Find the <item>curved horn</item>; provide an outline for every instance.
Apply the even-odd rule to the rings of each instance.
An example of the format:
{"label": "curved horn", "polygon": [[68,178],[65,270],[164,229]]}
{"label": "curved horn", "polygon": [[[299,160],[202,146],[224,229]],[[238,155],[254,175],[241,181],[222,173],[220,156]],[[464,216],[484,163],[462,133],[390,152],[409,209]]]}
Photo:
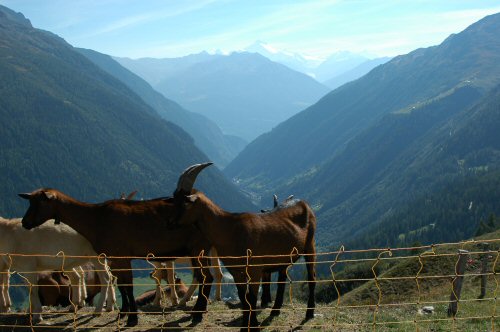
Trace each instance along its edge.
{"label": "curved horn", "polygon": [[19,193],[18,196],[24,199],[30,199],[31,195],[31,193]]}
{"label": "curved horn", "polygon": [[213,164],[212,162],[208,162],[200,164],[196,164],[189,167],[183,172],[179,178],[178,182],[177,187],[174,194],[180,194],[178,193],[186,194],[190,194],[197,176],[203,169]]}

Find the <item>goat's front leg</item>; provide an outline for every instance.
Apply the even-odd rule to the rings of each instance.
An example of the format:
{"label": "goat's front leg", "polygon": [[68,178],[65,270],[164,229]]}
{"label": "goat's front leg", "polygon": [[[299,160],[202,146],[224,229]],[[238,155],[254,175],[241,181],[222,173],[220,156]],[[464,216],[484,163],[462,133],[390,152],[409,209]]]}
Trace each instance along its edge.
{"label": "goat's front leg", "polygon": [[5,300],[6,308],[6,312],[10,312],[12,304],[10,295],[9,291],[10,285],[10,271],[7,271],[7,272],[4,277],[5,279],[4,285],[5,285],[4,289],[2,290],[6,293],[2,296]]}
{"label": "goat's front leg", "polygon": [[175,284],[175,276],[174,265],[174,261],[167,261],[165,264],[166,271],[167,275],[167,282],[169,286],[171,291],[170,294],[170,298],[172,306],[177,306],[179,303],[178,295],[177,294]]}
{"label": "goat's front leg", "polygon": [[6,277],[7,271],[1,271],[0,274],[1,287],[0,306],[0,312],[7,312],[7,301],[5,297],[6,281]]}
{"label": "goat's front leg", "polygon": [[[223,275],[219,260],[216,256],[211,258],[211,263],[212,267],[211,271],[213,275],[215,282],[215,301],[221,301],[222,299],[222,285]],[[214,250],[215,254],[217,254],[216,250],[215,252]]]}
{"label": "goat's front leg", "polygon": [[197,259],[192,259],[192,263],[194,278],[199,281],[199,292],[197,300],[192,310],[192,323],[198,323],[202,321],[203,313],[207,311],[207,306],[211,288],[213,280],[213,277],[210,272],[210,269],[207,267],[209,263],[208,259],[205,258],[201,260],[202,264],[202,267],[197,267],[198,265]]}
{"label": "goat's front leg", "polygon": [[239,299],[242,305],[243,314],[242,317],[242,325],[240,331],[248,331],[251,329],[259,329],[259,323],[256,317],[257,313],[256,309],[258,290],[258,284],[254,285],[249,285],[248,290],[246,284],[238,284],[237,286]]}
{"label": "goat's front leg", "polygon": [[121,318],[127,315],[127,322],[126,326],[129,327],[135,326],[138,324],[138,320],[137,307],[133,293],[133,277],[131,267],[131,260],[126,260],[120,262],[112,267],[114,268],[123,270],[116,273],[118,286],[120,292],[122,297],[122,307],[119,316]]}
{"label": "goat's front leg", "polygon": [[114,310],[114,306],[116,302],[116,298],[114,290],[113,282],[113,278],[106,263],[102,264],[96,259],[92,261],[94,268],[99,280],[100,288],[99,298],[96,305],[95,309],[95,313],[102,313],[103,307],[106,302],[106,311],[110,312]]}
{"label": "goat's front leg", "polygon": [[238,294],[242,307],[242,312],[243,310],[241,331],[249,331],[250,329],[259,328],[259,323],[256,317],[258,290],[261,276],[258,276],[251,272],[250,278],[247,277],[247,273],[244,269],[238,268],[232,268],[230,271],[233,276],[234,280],[237,285]]}
{"label": "goat's front leg", "polygon": [[155,268],[153,272],[151,273],[150,277],[154,279],[155,281],[156,286],[155,291],[155,296],[153,300],[152,304],[156,306],[160,306],[161,302],[162,296],[163,291],[161,287],[162,274],[162,270],[163,264],[160,262],[151,262],[154,266]]}
{"label": "goat's front leg", "polygon": [[107,281],[106,284],[107,284],[106,299],[106,311],[110,312],[114,311],[114,307],[116,303],[116,297],[114,285],[114,281],[115,279],[110,270],[108,266],[106,266],[105,277]]}
{"label": "goat's front leg", "polygon": [[[43,320],[42,315],[42,305],[39,296],[39,292],[37,284],[38,282],[38,273],[30,273],[26,278],[29,282],[31,286],[29,290],[30,308],[30,315],[32,323],[33,324],[39,323]],[[32,268],[31,271],[35,271],[35,268]]]}
{"label": "goat's front leg", "polygon": [[10,271],[8,270],[3,270],[0,272],[1,284],[0,309],[0,312],[10,312],[11,310],[11,300],[9,292],[10,282]]}
{"label": "goat's front leg", "polygon": [[71,285],[71,301],[74,308],[76,310],[80,307],[84,306],[83,305],[84,299],[82,302],[81,289],[82,285],[81,280],[81,276],[76,269],[72,269],[72,271],[66,273],[70,281]]}

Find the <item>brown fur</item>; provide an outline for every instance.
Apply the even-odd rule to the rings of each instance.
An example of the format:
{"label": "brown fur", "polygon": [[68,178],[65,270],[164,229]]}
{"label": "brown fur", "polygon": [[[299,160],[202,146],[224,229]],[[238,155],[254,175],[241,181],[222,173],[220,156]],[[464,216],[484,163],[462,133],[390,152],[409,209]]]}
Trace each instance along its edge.
{"label": "brown fur", "polygon": [[[196,225],[217,250],[223,262],[237,284],[239,297],[244,309],[243,314],[244,325],[259,326],[254,311],[248,310],[256,308],[258,288],[263,273],[280,272],[277,297],[272,314],[278,314],[283,301],[282,295],[286,276],[286,268],[304,254],[308,273],[309,297],[306,319],[314,317],[315,259],[315,250],[314,235],[316,227],[316,222],[314,214],[310,207],[302,200],[293,205],[276,209],[268,213],[259,214],[247,213],[229,213],[220,208],[201,192],[185,197],[185,211],[180,219],[180,223],[190,225]],[[249,278],[250,283],[248,295],[246,295],[245,284]],[[251,255],[250,262],[251,266],[247,268],[247,254]],[[226,256],[244,256],[240,258],[230,258]]]}
{"label": "brown fur", "polygon": [[69,278],[60,272],[43,272],[38,274],[38,283],[39,287],[38,290],[41,303],[45,306],[67,306],[71,304],[70,299],[71,294],[70,285],[71,284]]}
{"label": "brown fur", "polygon": [[[139,295],[135,300],[137,305],[140,306],[152,303],[155,298],[156,294],[156,290],[149,290]],[[178,296],[184,297],[188,293],[188,288],[180,278],[175,278],[175,289]],[[167,299],[171,297],[171,292],[172,288],[169,286],[162,288],[162,292],[166,295]]]}
{"label": "brown fur", "polygon": [[[21,197],[29,199],[30,206],[23,219],[23,226],[28,229],[36,227],[53,218],[61,221],[73,228],[82,235],[90,242],[97,253],[105,253],[108,257],[109,265],[112,271],[118,269],[124,269],[115,273],[122,298],[122,313],[129,312],[127,325],[132,326],[137,324],[137,309],[133,295],[132,286],[131,257],[145,257],[151,253],[157,256],[198,256],[201,250],[209,251],[210,245],[197,229],[192,225],[173,227],[172,221],[176,215],[176,206],[173,199],[158,199],[141,201],[115,200],[108,201],[98,204],[91,204],[78,201],[54,189],[40,189],[28,194],[21,194]],[[197,321],[201,320],[201,313],[206,311],[207,302],[205,296],[199,296],[193,311],[193,320]],[[200,285],[200,292],[209,295],[212,278],[207,269],[206,285]],[[118,258],[109,256],[124,256],[129,258]],[[197,269],[200,279],[202,280],[201,271]],[[208,266],[206,259],[203,265]]]}

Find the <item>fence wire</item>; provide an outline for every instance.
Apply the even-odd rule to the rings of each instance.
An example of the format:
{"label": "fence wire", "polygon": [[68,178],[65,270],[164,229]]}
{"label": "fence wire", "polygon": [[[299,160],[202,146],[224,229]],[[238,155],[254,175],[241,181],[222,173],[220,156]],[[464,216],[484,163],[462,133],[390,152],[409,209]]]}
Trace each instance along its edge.
{"label": "fence wire", "polygon": [[[335,251],[316,253],[316,316],[309,320],[304,319],[307,308],[307,285],[312,282],[304,274],[306,262],[302,260],[294,262],[295,257],[302,254],[295,248],[287,255],[253,255],[249,248],[246,256],[219,256],[226,270],[243,269],[246,275],[245,282],[236,282],[229,278],[212,286],[221,285],[234,294],[235,285],[245,285],[248,289],[255,285],[271,284],[274,288],[279,282],[286,286],[285,302],[277,319],[270,315],[270,308],[252,307],[247,293],[244,300],[258,316],[262,329],[272,331],[313,330],[336,331],[426,331],[446,330],[457,331],[500,331],[500,324],[496,310],[499,285],[500,238],[452,243],[444,243],[413,247],[348,250],[343,246]],[[163,285],[161,306],[147,305],[139,308],[139,325],[133,328],[125,328],[126,319],[118,315],[118,304],[113,308],[114,312],[95,313],[91,307],[81,308],[69,298],[70,307],[43,307],[43,322],[37,324],[32,320],[34,292],[38,291],[37,285],[31,284],[27,276],[43,272],[36,270],[0,270],[2,285],[0,301],[0,331],[60,330],[87,331],[127,330],[134,331],[240,330],[249,327],[239,319],[242,313],[239,299],[233,298],[220,303],[213,301],[209,304],[202,323],[196,325],[189,323],[194,300],[189,301],[187,307],[170,307]],[[53,272],[72,273],[71,267],[64,265],[67,258],[97,259],[102,265],[107,260],[113,262],[121,260],[142,259],[151,264],[152,259],[164,261],[181,257],[159,257],[149,253],[146,257],[90,256],[71,256],[61,252],[53,255],[0,253],[1,258],[7,268],[16,266],[16,261],[25,257],[53,258],[61,261],[61,268]],[[290,257],[285,280],[265,282],[250,279],[253,269],[272,269],[273,259]],[[7,289],[28,289],[24,309],[7,311]],[[202,267],[203,259],[214,258],[202,252],[197,256],[186,257],[194,262],[193,266],[178,266],[174,269],[185,274]],[[134,273],[146,274],[159,266],[137,268],[112,268],[111,273],[130,271]],[[133,286],[141,289],[154,287],[154,281],[147,282],[140,278],[134,280]],[[23,283],[7,283],[12,274],[19,275]],[[204,265],[202,270],[202,288],[206,285],[206,268],[213,267]],[[102,270],[103,266],[87,269],[88,273]],[[60,285],[43,285],[56,289],[60,289]],[[263,259],[268,259],[268,263],[256,264]],[[86,284],[101,287],[101,283]]]}

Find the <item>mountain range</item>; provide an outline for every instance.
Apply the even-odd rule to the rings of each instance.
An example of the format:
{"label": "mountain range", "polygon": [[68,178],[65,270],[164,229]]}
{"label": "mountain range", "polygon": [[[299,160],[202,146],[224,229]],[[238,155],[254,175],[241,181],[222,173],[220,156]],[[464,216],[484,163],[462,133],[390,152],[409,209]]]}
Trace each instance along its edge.
{"label": "mountain range", "polygon": [[[317,211],[320,243],[325,246],[358,238],[374,232],[372,228],[418,200],[453,184],[467,174],[474,173],[478,180],[498,168],[497,150],[498,131],[493,130],[496,121],[476,123],[473,129],[483,133],[477,145],[458,153],[460,147],[470,145],[465,135],[456,136],[458,128],[469,128],[479,110],[490,109],[492,113],[498,112],[494,91],[500,83],[500,34],[500,13],[486,17],[460,33],[452,35],[439,45],[396,57],[387,63],[377,67],[366,75],[331,92],[314,105],[299,113],[249,144],[223,171],[246,190],[262,196],[261,206],[275,193],[285,197],[291,194],[307,198]],[[482,209],[467,231],[450,232],[456,239],[468,232],[490,211]],[[407,231],[411,231],[412,223],[406,223]],[[427,224],[433,223],[433,219],[426,219]],[[464,129],[472,135],[471,129]]]}
{"label": "mountain range", "polygon": [[347,51],[338,51],[332,54],[325,59],[304,55],[298,53],[280,50],[267,43],[261,41],[257,41],[243,50],[249,52],[258,53],[273,61],[286,65],[290,68],[308,75],[314,78],[332,89],[334,89],[340,86],[364,75],[377,66],[390,60],[390,57],[386,57],[374,58],[365,54],[361,54]]}
{"label": "mountain range", "polygon": [[[121,192],[139,191],[139,195],[146,198],[171,195],[181,170],[194,163],[205,161],[209,158],[195,146],[192,138],[180,127],[161,118],[156,111],[126,85],[97,66],[59,37],[49,32],[33,28],[27,18],[0,5],[0,115],[2,119],[0,154],[0,177],[2,184],[0,191],[0,215],[15,217],[21,215],[27,206],[15,194],[43,187],[54,187],[84,201],[98,201],[118,197]],[[201,175],[197,186],[210,193],[227,209],[253,209],[253,205],[214,167]]]}
{"label": "mountain range", "polygon": [[223,168],[231,160],[243,149],[247,142],[235,136],[224,135],[218,126],[212,121],[201,114],[186,110],[175,102],[166,98],[160,93],[155,90],[144,80],[121,65],[108,55],[102,54],[92,50],[84,49],[76,49],[102,69],[122,82],[139,96],[163,118],[176,124],[182,128],[194,138],[195,145],[208,156],[210,160],[216,163],[219,167]]}
{"label": "mountain range", "polygon": [[181,58],[165,59],[140,59],[134,60],[117,58],[118,62],[146,80],[158,91],[168,98],[174,100],[187,109],[204,115],[214,121],[225,134],[237,136],[249,141],[261,134],[268,131],[281,122],[312,104],[329,91],[327,87],[319,83],[309,76],[293,70],[281,64],[272,61],[259,54],[243,52],[226,55],[212,55],[202,53]]}
{"label": "mountain range", "polygon": [[280,50],[265,42],[261,41],[257,41],[252,44],[244,48],[244,52],[254,53],[258,53],[272,61],[282,64],[292,69],[314,77],[314,69],[318,67],[324,60],[320,58],[303,55],[298,53]]}

